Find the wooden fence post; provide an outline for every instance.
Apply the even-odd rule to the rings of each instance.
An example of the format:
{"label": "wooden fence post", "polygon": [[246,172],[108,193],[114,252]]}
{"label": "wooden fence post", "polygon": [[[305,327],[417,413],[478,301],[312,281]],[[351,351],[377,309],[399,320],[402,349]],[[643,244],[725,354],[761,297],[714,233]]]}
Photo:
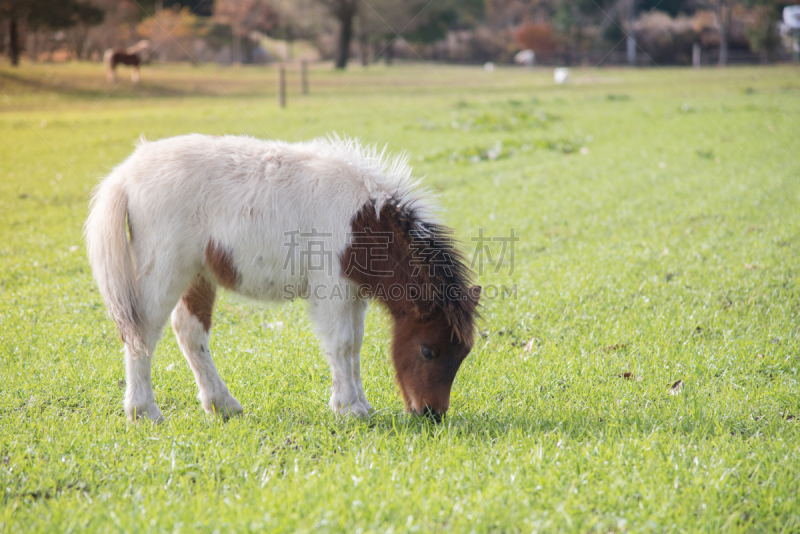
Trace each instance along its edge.
{"label": "wooden fence post", "polygon": [[697,68],[701,66],[701,47],[699,43],[695,42],[692,48],[692,63],[693,67]]}
{"label": "wooden fence post", "polygon": [[303,60],[301,63],[301,75],[302,95],[309,95],[308,78],[308,70],[307,61]]}
{"label": "wooden fence post", "polygon": [[281,63],[278,68],[278,103],[281,108],[286,108],[286,90],[285,69],[283,64]]}

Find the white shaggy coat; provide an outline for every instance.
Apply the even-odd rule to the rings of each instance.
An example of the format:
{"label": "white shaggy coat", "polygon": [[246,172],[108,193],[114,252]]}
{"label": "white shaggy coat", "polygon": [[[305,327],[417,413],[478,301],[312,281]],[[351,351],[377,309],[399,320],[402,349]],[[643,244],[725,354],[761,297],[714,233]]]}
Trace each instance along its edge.
{"label": "white shaggy coat", "polygon": [[[203,409],[226,417],[243,411],[216,371],[209,349],[209,333],[180,298],[199,277],[216,286],[218,280],[209,269],[205,252],[210,241],[228,249],[239,278],[234,291],[255,299],[282,301],[285,287],[302,288],[309,297],[312,318],[334,378],[330,406],[335,412],[365,415],[372,409],[365,397],[360,375],[360,352],[367,301],[357,298],[330,298],[333,288],[346,288],[352,284],[341,272],[339,256],[347,246],[353,216],[370,201],[378,208],[390,197],[414,203],[418,212],[430,214],[414,192],[410,169],[403,158],[390,159],[355,142],[334,138],[293,144],[230,136],[216,137],[194,134],[140,144],[133,154],[104,179],[94,193],[85,230],[89,260],[101,294],[125,341],[126,388],[125,409],[130,419],[145,416],[158,421],[162,416],[154,397],[150,377],[151,360],[165,322],[170,317],[181,348],[195,376]],[[313,256],[302,252],[314,249],[324,252]],[[294,238],[299,246],[286,246]],[[128,240],[126,220],[132,237]],[[358,294],[350,287],[350,296]]]}

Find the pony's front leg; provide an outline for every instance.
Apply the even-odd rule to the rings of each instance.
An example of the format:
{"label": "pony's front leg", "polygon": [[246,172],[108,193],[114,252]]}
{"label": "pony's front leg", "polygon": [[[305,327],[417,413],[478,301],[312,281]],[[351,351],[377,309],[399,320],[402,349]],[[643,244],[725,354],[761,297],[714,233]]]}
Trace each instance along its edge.
{"label": "pony's front leg", "polygon": [[354,382],[356,386],[360,402],[370,413],[374,409],[366,399],[361,376],[360,365],[360,352],[363,340],[366,313],[368,301],[358,299],[354,304],[351,314],[354,337],[353,349],[351,358],[352,362],[352,370]]}
{"label": "pony's front leg", "polygon": [[312,303],[312,316],[314,320],[317,332],[321,340],[322,348],[331,368],[333,386],[329,406],[337,414],[361,416],[368,416],[371,407],[363,402],[359,393],[359,386],[355,381],[353,352],[355,344],[355,336],[352,319],[352,307],[354,303],[348,300],[332,299],[314,299]]}

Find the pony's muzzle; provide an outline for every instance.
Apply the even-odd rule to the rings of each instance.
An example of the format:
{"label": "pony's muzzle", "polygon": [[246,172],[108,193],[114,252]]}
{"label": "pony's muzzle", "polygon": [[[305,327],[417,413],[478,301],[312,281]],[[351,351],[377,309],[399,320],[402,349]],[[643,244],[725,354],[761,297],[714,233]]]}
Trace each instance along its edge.
{"label": "pony's muzzle", "polygon": [[434,409],[430,406],[426,405],[423,410],[421,415],[429,418],[436,423],[441,423],[443,419],[445,412],[439,412]]}

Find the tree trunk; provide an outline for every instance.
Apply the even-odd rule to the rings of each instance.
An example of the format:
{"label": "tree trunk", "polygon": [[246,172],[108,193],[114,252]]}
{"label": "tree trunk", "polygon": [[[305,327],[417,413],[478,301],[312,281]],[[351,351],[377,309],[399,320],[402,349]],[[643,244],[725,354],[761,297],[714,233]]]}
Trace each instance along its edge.
{"label": "tree trunk", "polygon": [[635,34],[631,28],[627,34],[626,41],[626,56],[629,66],[635,67],[637,63],[636,52],[636,39]]}
{"label": "tree trunk", "polygon": [[247,37],[242,37],[242,64],[252,64],[254,61],[253,55],[254,49],[252,41]]}
{"label": "tree trunk", "polygon": [[37,33],[29,30],[25,33],[27,33],[27,40],[25,48],[28,58],[28,59],[35,63],[38,59],[38,43],[38,37]]}
{"label": "tree trunk", "polygon": [[352,39],[353,27],[354,10],[345,8],[337,13],[340,24],[340,30],[338,42],[338,47],[335,65],[337,69],[345,69],[349,58],[350,44]]}
{"label": "tree trunk", "polygon": [[727,64],[728,56],[728,42],[727,29],[720,23],[720,43],[718,65],[720,66],[724,66]]}
{"label": "tree trunk", "polygon": [[729,25],[725,19],[724,6],[720,5],[718,9],[714,10],[715,16],[719,27],[720,41],[718,64],[720,66],[726,66],[728,59],[728,37]]}
{"label": "tree trunk", "polygon": [[385,64],[388,66],[392,65],[394,57],[394,40],[392,37],[388,42],[385,48],[384,53]]}
{"label": "tree trunk", "polygon": [[9,36],[9,54],[12,67],[13,66],[18,66],[19,64],[20,51],[18,29],[18,21],[14,18],[10,19]]}
{"label": "tree trunk", "polygon": [[627,25],[626,48],[626,56],[629,66],[635,67],[637,63],[636,53],[637,49],[635,30],[635,22],[634,18],[635,16],[636,0],[632,0],[628,3],[627,10]]}
{"label": "tree trunk", "polygon": [[232,40],[232,63],[237,66],[242,64],[242,37],[235,33],[234,32]]}
{"label": "tree trunk", "polygon": [[84,59],[88,37],[88,28],[81,23],[77,25],[72,34],[73,36],[73,47],[76,59],[80,60]]}
{"label": "tree trunk", "polygon": [[293,38],[290,34],[287,38],[286,42],[286,46],[285,61],[291,62],[294,58],[293,48],[294,42]]}
{"label": "tree trunk", "polygon": [[362,34],[359,38],[360,61],[362,66],[368,66],[370,59],[370,49],[368,41],[367,43],[366,35]]}

